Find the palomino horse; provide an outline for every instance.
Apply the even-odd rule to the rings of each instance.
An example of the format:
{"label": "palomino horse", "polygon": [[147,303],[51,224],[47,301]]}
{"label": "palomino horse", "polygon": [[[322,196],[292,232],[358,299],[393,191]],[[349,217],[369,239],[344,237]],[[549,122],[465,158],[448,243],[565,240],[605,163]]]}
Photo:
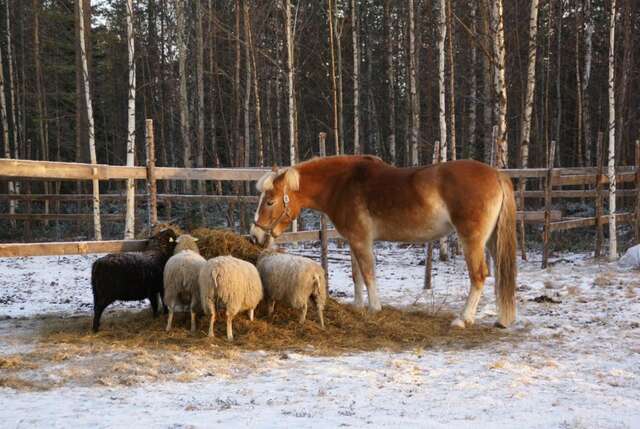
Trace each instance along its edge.
{"label": "palomino horse", "polygon": [[310,160],[282,170],[267,173],[256,183],[261,195],[251,232],[252,241],[268,247],[299,214],[302,208],[314,209],[327,214],[337,230],[349,243],[351,249],[352,275],[355,286],[355,306],[363,306],[363,281],[367,288],[369,310],[376,311],[381,309],[376,286],[373,242],[377,240],[406,242],[429,241],[438,239],[455,230],[462,244],[471,282],[470,292],[460,317],[453,321],[451,325],[462,328],[474,323],[477,308],[488,272],[484,250],[487,244],[495,262],[496,294],[499,312],[497,324],[506,327],[515,320],[516,254],[516,209],[512,184],[509,178],[490,166],[476,161],[466,160],[454,161],[431,166],[410,168],[396,168],[373,156],[336,156]]}

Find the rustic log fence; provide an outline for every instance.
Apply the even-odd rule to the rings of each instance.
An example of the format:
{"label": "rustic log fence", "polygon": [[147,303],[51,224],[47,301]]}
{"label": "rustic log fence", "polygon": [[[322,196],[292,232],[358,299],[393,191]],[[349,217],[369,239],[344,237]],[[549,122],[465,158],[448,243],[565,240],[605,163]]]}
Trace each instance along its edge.
{"label": "rustic log fence", "polygon": [[[517,186],[518,222],[521,228],[523,223],[542,225],[543,245],[543,266],[547,265],[550,253],[552,233],[576,228],[596,226],[595,256],[600,256],[602,249],[603,225],[607,223],[612,215],[604,213],[602,199],[609,194],[603,187],[609,180],[603,173],[602,154],[602,137],[598,138],[596,167],[556,168],[549,161],[548,168],[504,169],[503,172],[518,181],[538,181],[538,187]],[[147,165],[143,167],[6,159],[0,159],[0,179],[11,180],[41,180],[74,181],[99,179],[103,181],[132,179],[146,181],[147,194],[136,194],[136,201],[146,201],[150,225],[157,223],[158,201],[179,201],[256,203],[258,197],[250,195],[193,195],[157,194],[157,180],[240,181],[255,181],[269,169],[259,168],[190,168],[156,167],[153,146],[153,125],[147,121]],[[125,251],[138,250],[142,245],[140,240],[111,240],[54,243],[0,244],[0,257],[13,256],[26,256]],[[636,165],[616,168],[616,177],[621,186],[633,184],[633,188],[620,189],[616,191],[617,198],[634,197],[633,211],[616,213],[618,223],[633,223],[636,238],[640,235],[640,143],[636,143]],[[306,231],[283,234],[279,242],[313,241],[322,241],[322,259],[326,264],[327,239],[340,237],[336,231],[327,229],[327,219],[321,216],[321,229],[317,231]],[[0,201],[23,201],[29,207],[33,201],[54,201],[58,207],[60,201],[92,201],[92,194],[2,194]],[[0,213],[0,219],[29,222],[66,221],[77,221],[91,218],[92,214],[28,213]],[[562,211],[553,208],[553,201],[559,199],[595,199],[595,215],[591,217],[563,216]],[[527,210],[526,200],[543,199],[543,210]],[[101,194],[101,200],[125,200],[126,196],[122,194]],[[124,214],[102,214],[102,220],[124,220]],[[319,147],[322,156],[326,136],[320,135]],[[550,149],[550,160],[554,159],[552,145]],[[580,189],[563,189],[563,187],[577,187]]]}

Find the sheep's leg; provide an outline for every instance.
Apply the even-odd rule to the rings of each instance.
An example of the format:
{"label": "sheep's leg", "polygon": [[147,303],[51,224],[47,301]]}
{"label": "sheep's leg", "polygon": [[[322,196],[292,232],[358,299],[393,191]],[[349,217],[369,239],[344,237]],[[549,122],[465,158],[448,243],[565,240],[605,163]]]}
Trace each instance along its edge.
{"label": "sheep's leg", "polygon": [[304,324],[304,323],[306,319],[307,307],[307,303],[305,303],[302,308],[300,317],[299,322],[300,324]]}
{"label": "sheep's leg", "polygon": [[316,304],[317,310],[319,317],[320,324],[323,329],[325,328],[323,314],[323,304],[322,306],[317,298],[316,299]]}
{"label": "sheep's leg", "polygon": [[98,332],[100,323],[101,316],[106,306],[98,305],[94,305],[94,313],[93,326],[93,330],[94,332]]}
{"label": "sheep's leg", "polygon": [[190,312],[191,314],[191,323],[190,330],[193,334],[196,330],[197,322],[196,317],[196,313],[195,309],[192,308]]}
{"label": "sheep's leg", "polygon": [[249,320],[252,321],[254,321],[254,310],[253,308],[248,311],[249,316]]}
{"label": "sheep's leg", "polygon": [[229,341],[233,341],[233,336],[232,325],[233,315],[229,312],[227,310],[226,321],[227,338]]}
{"label": "sheep's leg", "polygon": [[166,332],[169,332],[171,329],[173,319],[174,311],[173,305],[170,305],[168,311],[169,311],[168,315],[166,328]]}
{"label": "sheep's leg", "polygon": [[216,311],[215,306],[213,302],[209,302],[205,305],[208,309],[208,311],[204,311],[209,313],[210,314],[210,318],[208,334],[209,337],[214,337],[214,324],[216,315]]}
{"label": "sheep's leg", "polygon": [[157,317],[158,313],[158,305],[157,296],[155,295],[153,295],[149,297],[148,298],[150,302],[153,315],[154,318]]}
{"label": "sheep's leg", "polygon": [[268,302],[268,316],[270,317],[273,315],[275,306],[275,300],[271,299]]}

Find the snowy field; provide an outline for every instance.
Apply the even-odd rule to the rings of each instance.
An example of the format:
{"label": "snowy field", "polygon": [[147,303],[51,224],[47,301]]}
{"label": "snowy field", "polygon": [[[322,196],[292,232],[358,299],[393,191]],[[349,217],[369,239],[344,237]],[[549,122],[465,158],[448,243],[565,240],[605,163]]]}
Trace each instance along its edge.
{"label": "snowy field", "polygon": [[[46,390],[0,387],[0,421],[3,428],[44,426],[51,427],[98,427],[137,426],[164,428],[203,427],[311,427],[366,426],[450,428],[465,427],[518,428],[640,428],[640,273],[621,270],[614,264],[596,263],[587,255],[564,255],[547,270],[540,270],[540,256],[533,254],[528,262],[521,262],[518,283],[519,318],[503,340],[472,349],[442,347],[394,352],[381,351],[331,356],[312,356],[296,353],[253,352],[237,353],[188,380],[146,381],[143,373],[133,385],[66,383]],[[0,259],[0,364],[5,357],[28,352],[37,346],[38,327],[42,320],[88,315],[92,309],[89,279],[92,256]],[[424,250],[386,245],[377,249],[379,288],[383,305],[420,307],[428,311],[459,311],[467,294],[468,282],[462,256],[446,263],[435,262],[434,293],[422,293]],[[331,250],[330,289],[348,303],[352,296],[348,250]],[[493,279],[489,277],[476,323],[490,327],[495,320]],[[54,380],[67,369],[62,363],[39,375]],[[130,309],[147,308],[147,303],[114,304],[110,309]],[[0,365],[0,380],[8,369]]]}

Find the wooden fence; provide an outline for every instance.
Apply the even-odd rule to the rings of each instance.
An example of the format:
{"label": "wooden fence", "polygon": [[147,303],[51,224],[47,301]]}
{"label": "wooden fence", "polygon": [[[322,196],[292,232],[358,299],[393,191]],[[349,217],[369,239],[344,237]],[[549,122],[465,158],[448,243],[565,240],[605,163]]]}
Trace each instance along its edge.
{"label": "wooden fence", "polygon": [[[501,170],[519,183],[526,182],[528,189],[516,186],[519,206],[518,217],[523,254],[524,258],[524,223],[543,224],[543,266],[547,266],[552,233],[582,227],[595,226],[597,230],[595,248],[596,257],[602,252],[603,225],[609,222],[611,215],[604,214],[602,199],[609,193],[602,188],[609,180],[603,172],[602,153],[602,136],[598,140],[598,163],[596,167],[571,168],[554,168],[551,163],[547,168],[507,169]],[[255,181],[269,169],[257,168],[189,168],[155,167],[155,159],[147,159],[147,167],[135,167],[42,161],[0,159],[0,178],[7,180],[94,180],[124,180],[129,178],[146,181],[148,193],[136,195],[138,201],[147,201],[150,224],[157,222],[157,201],[241,202],[252,203],[258,201],[256,196],[214,195],[190,195],[156,194],[156,180],[239,181]],[[52,243],[0,244],[0,257],[73,254],[130,251],[142,248],[144,241],[136,240],[114,240]],[[633,197],[635,210],[615,214],[618,223],[634,223],[636,238],[640,237],[640,169],[640,144],[636,143],[636,166],[616,167],[616,179],[620,185],[633,184],[632,188],[619,189],[616,194],[618,198]],[[590,217],[567,217],[559,210],[553,208],[553,201],[559,199],[594,199],[595,215]],[[92,214],[22,213],[1,213],[0,219],[32,221],[71,220],[90,218]],[[0,201],[76,201],[91,200],[94,196],[83,194],[66,195],[42,194],[0,195]],[[326,219],[322,218],[322,230],[288,233],[279,238],[279,242],[318,240],[340,237],[335,231],[326,229]],[[544,201],[541,210],[525,210],[527,199]],[[125,194],[107,194],[100,197],[106,200],[125,200]],[[101,219],[124,220],[123,214],[103,215]],[[153,139],[147,139],[148,153],[153,153]],[[326,260],[326,242],[321,256]]]}

